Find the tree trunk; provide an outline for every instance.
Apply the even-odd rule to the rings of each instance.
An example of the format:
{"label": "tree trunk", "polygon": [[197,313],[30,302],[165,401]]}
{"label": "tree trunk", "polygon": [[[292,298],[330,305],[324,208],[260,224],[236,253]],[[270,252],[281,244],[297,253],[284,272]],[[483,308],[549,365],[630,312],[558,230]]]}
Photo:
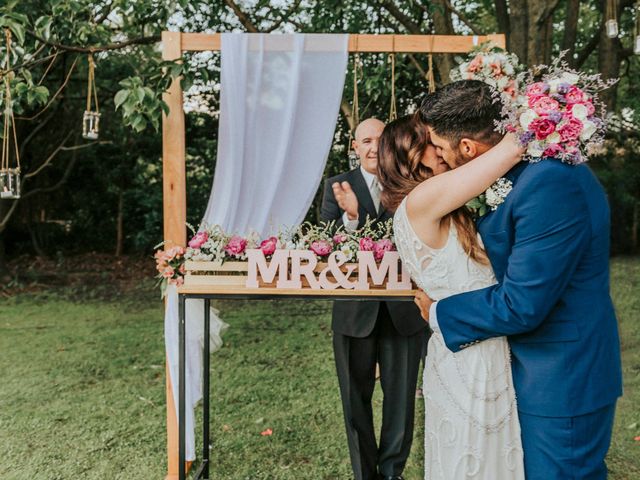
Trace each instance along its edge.
{"label": "tree trunk", "polygon": [[2,233],[0,233],[0,282],[4,285],[8,284],[11,280],[11,275],[8,267],[5,250],[4,237]]}
{"label": "tree trunk", "polygon": [[[609,38],[606,33],[606,28],[603,28],[600,33],[600,39],[598,51],[598,68],[603,80],[619,77],[622,58],[621,52],[622,50],[622,45],[619,38]],[[617,85],[600,93],[600,100],[605,104],[608,111],[615,111],[617,96]],[[621,6],[618,4],[617,14],[617,18],[620,18]]]}
{"label": "tree trunk", "polygon": [[123,252],[123,241],[124,237],[123,226],[124,196],[124,191],[121,189],[119,192],[118,197],[117,218],[116,225],[117,229],[116,236],[116,245],[115,256],[120,257]]}
{"label": "tree trunk", "polygon": [[508,39],[510,35],[510,23],[509,12],[506,0],[495,0],[495,6],[496,16],[498,24],[499,33],[504,33]]}
{"label": "tree trunk", "polygon": [[565,11],[564,34],[561,48],[563,51],[567,51],[566,59],[570,66],[575,67],[576,65],[576,59],[574,58],[575,52],[575,48],[577,37],[577,30],[580,4],[580,0],[567,0]]}
{"label": "tree trunk", "polygon": [[552,0],[527,0],[528,22],[527,62],[529,66],[541,64],[548,64],[551,58],[552,36],[552,30],[553,10]]}
{"label": "tree trunk", "polygon": [[[451,12],[447,7],[447,0],[434,0],[433,3],[435,7],[433,13],[434,34],[439,35],[455,35],[452,19]],[[450,82],[449,73],[456,65],[453,54],[443,54],[441,55],[434,55],[434,63],[439,76],[439,82],[441,86]]]}
{"label": "tree trunk", "polygon": [[510,17],[509,21],[510,27],[510,33],[507,44],[507,49],[511,52],[515,53],[519,58],[521,63],[525,65],[529,65],[528,56],[528,34],[529,30],[528,23],[528,19],[527,0],[512,0],[510,3]]}

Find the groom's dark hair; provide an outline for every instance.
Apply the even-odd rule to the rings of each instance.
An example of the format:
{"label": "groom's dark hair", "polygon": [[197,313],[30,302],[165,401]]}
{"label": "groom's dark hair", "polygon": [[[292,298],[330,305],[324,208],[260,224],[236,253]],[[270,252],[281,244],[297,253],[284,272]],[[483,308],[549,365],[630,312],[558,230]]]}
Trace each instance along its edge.
{"label": "groom's dark hair", "polygon": [[501,119],[502,103],[492,95],[492,90],[486,83],[475,80],[462,80],[451,83],[432,93],[425,96],[421,104],[419,113],[422,120],[432,128],[436,134],[447,139],[453,147],[458,146],[462,138],[469,138],[485,144],[494,145],[500,141],[503,135],[495,130],[495,120]]}

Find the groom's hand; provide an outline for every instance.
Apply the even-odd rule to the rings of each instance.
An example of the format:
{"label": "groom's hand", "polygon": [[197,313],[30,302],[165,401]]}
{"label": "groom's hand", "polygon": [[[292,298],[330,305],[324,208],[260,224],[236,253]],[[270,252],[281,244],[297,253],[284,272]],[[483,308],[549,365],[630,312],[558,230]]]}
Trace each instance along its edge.
{"label": "groom's hand", "polygon": [[335,182],[332,186],[333,191],[336,201],[341,209],[346,213],[349,220],[356,220],[358,217],[358,200],[349,183],[345,181],[341,183]]}
{"label": "groom's hand", "polygon": [[434,301],[422,290],[418,290],[415,296],[414,301],[418,307],[421,315],[426,322],[429,322],[429,316],[430,308]]}

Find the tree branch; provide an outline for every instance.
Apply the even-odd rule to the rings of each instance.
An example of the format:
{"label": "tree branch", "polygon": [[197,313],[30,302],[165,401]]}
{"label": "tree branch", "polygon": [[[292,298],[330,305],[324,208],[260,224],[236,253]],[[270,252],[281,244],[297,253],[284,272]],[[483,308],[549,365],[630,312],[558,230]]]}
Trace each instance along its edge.
{"label": "tree branch", "polygon": [[381,0],[380,5],[390,14],[402,25],[406,28],[408,32],[414,34],[418,34],[422,33],[418,24],[417,24],[409,17],[405,14],[397,7],[393,1],[389,0]]}
{"label": "tree branch", "polygon": [[26,33],[41,42],[48,45],[62,50],[80,53],[92,53],[104,51],[118,50],[128,46],[137,45],[153,44],[158,42],[161,40],[161,36],[157,35],[146,37],[133,38],[125,41],[112,44],[92,47],[87,47],[71,45],[66,45],[46,40],[36,34],[35,32],[27,30]]}
{"label": "tree branch", "polygon": [[539,25],[543,25],[553,14],[559,5],[560,4],[560,0],[555,0],[554,4],[544,10],[543,11],[540,16],[537,20],[537,24]]}
{"label": "tree branch", "polygon": [[68,179],[75,164],[78,156],[74,155],[68,165],[61,179],[55,184],[49,187],[42,188],[38,188],[30,191],[20,197],[23,200],[32,196],[38,193],[46,193],[54,191],[58,189],[64,185]]}
{"label": "tree branch", "polygon": [[468,27],[476,35],[483,35],[483,32],[479,28],[472,24],[470,20],[466,16],[466,15],[458,10],[453,6],[449,0],[445,0],[445,5],[448,10],[452,13],[456,15],[460,21]]}
{"label": "tree branch", "polygon": [[251,33],[259,33],[258,29],[253,23],[250,19],[247,14],[245,14],[235,2],[234,0],[224,0],[226,5],[233,10],[238,19],[247,31]]}
{"label": "tree branch", "polygon": [[36,176],[38,174],[48,166],[55,157],[63,148],[65,142],[69,139],[73,132],[69,132],[59,145],[49,156],[37,169],[32,172],[25,174],[23,178],[26,179]]}
{"label": "tree branch", "polygon": [[289,18],[299,6],[302,0],[296,0],[289,9],[280,16],[279,20],[267,29],[265,32],[270,33],[277,29],[282,23]]}

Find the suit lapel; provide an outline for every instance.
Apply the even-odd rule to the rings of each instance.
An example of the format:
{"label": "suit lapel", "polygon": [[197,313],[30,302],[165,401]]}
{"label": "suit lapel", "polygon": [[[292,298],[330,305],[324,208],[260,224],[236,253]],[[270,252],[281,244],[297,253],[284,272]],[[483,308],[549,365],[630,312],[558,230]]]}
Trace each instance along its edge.
{"label": "suit lapel", "polygon": [[352,178],[350,182],[352,188],[358,199],[359,203],[369,215],[372,219],[376,219],[378,216],[366,182],[359,168],[352,171]]}

